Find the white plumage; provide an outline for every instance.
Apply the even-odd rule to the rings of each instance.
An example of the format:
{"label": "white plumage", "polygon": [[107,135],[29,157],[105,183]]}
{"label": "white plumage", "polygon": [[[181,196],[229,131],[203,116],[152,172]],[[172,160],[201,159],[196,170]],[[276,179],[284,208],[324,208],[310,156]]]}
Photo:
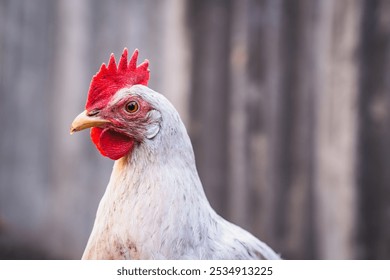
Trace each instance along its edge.
{"label": "white plumage", "polygon": [[[137,144],[129,155],[121,158],[115,162],[110,180],[105,193],[100,203],[91,235],[83,255],[83,259],[280,259],[278,255],[268,246],[243,229],[223,219],[211,207],[206,197],[196,169],[193,149],[187,132],[176,110],[165,97],[142,84],[119,90],[112,98],[108,106],[114,108],[122,100],[133,96],[142,99],[153,108],[148,112],[143,134],[143,141]],[[78,129],[76,119],[73,125],[73,132],[84,128]]]}

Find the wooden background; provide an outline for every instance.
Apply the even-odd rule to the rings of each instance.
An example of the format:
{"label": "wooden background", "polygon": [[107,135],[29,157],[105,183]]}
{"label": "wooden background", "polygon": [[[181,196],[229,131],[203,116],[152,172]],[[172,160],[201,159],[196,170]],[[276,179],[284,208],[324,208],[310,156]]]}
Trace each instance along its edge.
{"label": "wooden background", "polygon": [[70,122],[83,109],[90,80],[112,51],[118,58],[124,47],[140,49],[140,59],[148,58],[151,63],[150,87],[166,95],[179,111],[189,131],[195,149],[198,169],[211,204],[221,215],[254,233],[288,259],[390,259],[390,0],[168,0],[158,1],[0,0],[0,258],[80,258],[90,232],[98,203],[104,191],[111,172],[112,161],[100,156],[89,140],[88,132],[69,137]]}

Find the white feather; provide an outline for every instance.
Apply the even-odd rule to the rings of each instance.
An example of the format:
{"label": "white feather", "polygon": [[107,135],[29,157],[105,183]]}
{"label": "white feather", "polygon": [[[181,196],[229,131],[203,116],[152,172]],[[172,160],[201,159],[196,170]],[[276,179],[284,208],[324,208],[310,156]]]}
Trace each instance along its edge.
{"label": "white feather", "polygon": [[107,189],[99,205],[94,226],[82,259],[279,259],[278,255],[264,243],[243,229],[223,219],[212,209],[206,197],[196,169],[193,149],[186,130],[176,110],[165,97],[144,86],[137,85],[118,92],[113,100],[118,100],[128,94],[138,95],[152,105],[157,110],[150,113],[151,123],[147,129],[145,141],[134,148],[132,155],[116,160]]}

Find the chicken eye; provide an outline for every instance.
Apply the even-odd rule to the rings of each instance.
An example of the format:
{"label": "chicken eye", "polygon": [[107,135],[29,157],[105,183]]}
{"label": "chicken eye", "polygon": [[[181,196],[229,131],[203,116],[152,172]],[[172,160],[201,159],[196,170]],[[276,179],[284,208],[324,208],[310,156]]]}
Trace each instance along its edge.
{"label": "chicken eye", "polygon": [[138,111],[139,107],[138,103],[135,101],[131,101],[126,104],[125,108],[128,113],[134,113]]}

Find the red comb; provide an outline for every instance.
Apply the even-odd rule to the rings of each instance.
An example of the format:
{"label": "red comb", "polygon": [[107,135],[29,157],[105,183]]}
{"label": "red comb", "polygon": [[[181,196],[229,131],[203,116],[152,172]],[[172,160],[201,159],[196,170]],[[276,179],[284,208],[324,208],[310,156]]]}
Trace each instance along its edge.
{"label": "red comb", "polygon": [[128,50],[125,47],[118,65],[118,67],[115,60],[114,54],[111,54],[108,66],[103,63],[98,73],[92,78],[88,94],[86,105],[86,110],[100,109],[107,105],[108,102],[115,93],[122,88],[131,86],[137,84],[147,85],[149,78],[148,60],[146,60],[137,67],[138,49],[136,49],[130,59],[129,63],[127,63]]}

